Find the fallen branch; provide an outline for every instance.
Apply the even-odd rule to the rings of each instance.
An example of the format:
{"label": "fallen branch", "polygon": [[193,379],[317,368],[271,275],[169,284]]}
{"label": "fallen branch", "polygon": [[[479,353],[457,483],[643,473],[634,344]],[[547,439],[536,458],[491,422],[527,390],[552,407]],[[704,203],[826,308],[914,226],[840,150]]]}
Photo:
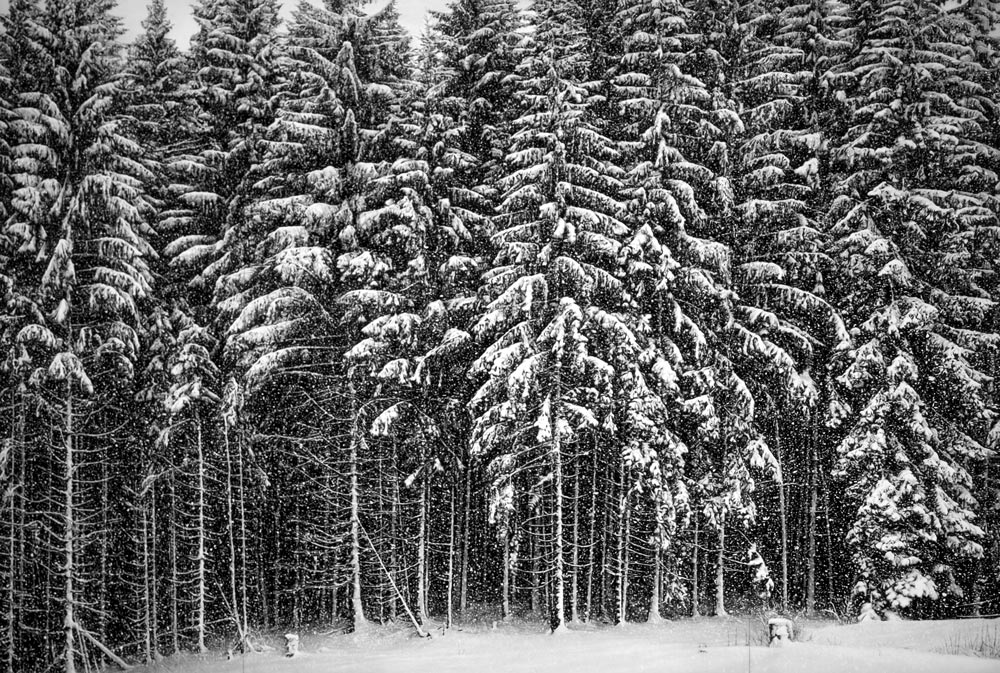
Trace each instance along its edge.
{"label": "fallen branch", "polygon": [[123,670],[129,670],[133,667],[128,664],[114,653],[109,648],[99,641],[92,634],[74,621],[72,625],[77,632],[95,646],[109,659]]}
{"label": "fallen branch", "polygon": [[386,566],[367,532],[358,520],[359,528],[365,536],[377,559],[381,567],[385,573],[392,587],[408,615],[415,629],[420,637],[425,638],[430,638],[431,634],[425,631],[409,607]]}

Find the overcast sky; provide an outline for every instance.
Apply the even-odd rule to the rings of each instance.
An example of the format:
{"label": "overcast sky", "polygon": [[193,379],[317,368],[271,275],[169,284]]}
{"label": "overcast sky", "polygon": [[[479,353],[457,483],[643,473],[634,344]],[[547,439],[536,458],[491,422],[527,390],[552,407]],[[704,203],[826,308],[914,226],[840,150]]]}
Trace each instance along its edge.
{"label": "overcast sky", "polygon": [[[194,0],[164,0],[170,20],[174,27],[174,36],[181,47],[186,47],[191,36],[195,30],[196,26],[191,16],[191,7]],[[447,5],[448,0],[397,0],[397,6],[401,16],[401,22],[413,35],[417,35],[421,29],[426,11],[442,9]],[[131,40],[140,29],[140,24],[147,12],[147,0],[118,0],[117,13],[124,18],[128,32],[127,39]],[[292,9],[298,4],[299,0],[282,0],[283,13],[286,17],[290,15]],[[379,0],[370,4],[370,8],[377,8],[385,4],[389,0]],[[8,0],[0,0],[0,11],[7,12]],[[312,0],[318,4],[319,0]]]}

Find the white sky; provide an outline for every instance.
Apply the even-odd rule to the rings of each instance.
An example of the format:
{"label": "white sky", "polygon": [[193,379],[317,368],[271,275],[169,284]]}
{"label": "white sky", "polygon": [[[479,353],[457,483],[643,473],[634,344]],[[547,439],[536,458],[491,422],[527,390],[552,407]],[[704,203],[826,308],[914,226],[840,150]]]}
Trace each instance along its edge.
{"label": "white sky", "polygon": [[[428,10],[440,10],[445,8],[449,0],[397,0],[397,7],[401,17],[401,22],[413,35],[417,35],[423,25],[425,15]],[[195,32],[196,26],[191,15],[192,0],[164,0],[170,20],[174,27],[173,36],[182,48],[186,47],[191,36]],[[140,31],[140,24],[147,14],[147,0],[118,0],[117,13],[124,18],[128,33],[126,39],[130,40]],[[287,18],[294,7],[298,5],[299,0],[281,0],[283,15]],[[0,12],[7,12],[8,0],[0,0]],[[385,4],[388,0],[378,0],[370,4],[373,9]],[[317,4],[319,0],[310,0]]]}

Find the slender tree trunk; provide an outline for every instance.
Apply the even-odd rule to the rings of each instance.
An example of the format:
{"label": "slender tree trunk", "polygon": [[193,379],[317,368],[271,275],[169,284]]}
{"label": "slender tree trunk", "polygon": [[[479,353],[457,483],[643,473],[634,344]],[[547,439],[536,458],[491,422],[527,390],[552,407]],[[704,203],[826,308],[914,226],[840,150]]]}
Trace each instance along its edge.
{"label": "slender tree trunk", "polygon": [[159,598],[157,587],[157,581],[159,576],[157,560],[158,551],[157,538],[157,525],[156,489],[154,485],[150,492],[150,575],[149,582],[150,586],[152,654],[154,661],[161,659],[158,640],[159,624],[159,612],[158,608]]}
{"label": "slender tree trunk", "polygon": [[503,562],[502,585],[502,618],[505,623],[512,618],[510,597],[511,591],[511,563],[510,536],[507,530],[502,533],[503,539]]}
{"label": "slender tree trunk", "polygon": [[618,586],[616,612],[616,623],[622,627],[626,622],[627,578],[628,513],[628,498],[626,486],[626,473],[624,461],[620,457],[619,462],[619,500],[618,519],[619,523],[617,551],[617,566],[616,570],[619,579]]}
{"label": "slender tree trunk", "polygon": [[451,496],[449,531],[448,558],[447,591],[447,599],[446,628],[451,629],[453,618],[454,571],[456,532],[455,528],[456,522],[456,488],[453,483],[450,490]]}
{"label": "slender tree trunk", "polygon": [[[388,582],[381,582],[378,588],[378,596],[379,622],[385,624],[387,616],[387,607],[391,610],[391,606],[393,602],[391,597],[392,591]],[[378,480],[377,487],[378,501],[383,502],[384,500],[383,495],[386,489],[385,471],[377,468],[376,472]]]}
{"label": "slender tree trunk", "polygon": [[422,468],[424,472],[420,490],[419,506],[420,508],[417,550],[417,613],[421,623],[426,624],[429,619],[427,608],[427,544],[428,528],[427,524],[428,510],[428,492],[429,476],[426,472],[426,464]]}
{"label": "slender tree trunk", "polygon": [[206,471],[201,422],[200,416],[196,411],[195,416],[197,451],[197,480],[198,498],[197,551],[196,555],[197,569],[196,628],[197,648],[199,653],[207,652],[206,641],[206,605],[207,601],[206,540],[207,531],[206,508]]}
{"label": "slender tree trunk", "polygon": [[827,587],[828,595],[827,599],[831,604],[834,599],[833,558],[833,539],[830,519],[829,482],[824,478],[823,483],[824,513],[825,525],[827,544]]}
{"label": "slender tree trunk", "polygon": [[[554,594],[552,598],[551,614],[552,632],[557,633],[566,630],[565,607],[564,522],[563,518],[564,494],[562,454],[563,450],[558,424],[561,407],[561,399],[557,391],[553,405],[550,421],[552,436],[551,458],[554,481],[554,528],[553,532],[554,576]],[[560,386],[557,368],[556,387]]]}
{"label": "slender tree trunk", "polygon": [[246,626],[242,622],[237,595],[236,550],[236,536],[233,518],[234,511],[233,502],[234,498],[233,489],[233,470],[228,426],[223,428],[226,461],[226,502],[227,540],[229,555],[230,604],[239,642],[240,652],[246,652]]}
{"label": "slender tree trunk", "polygon": [[143,596],[143,632],[142,637],[144,652],[144,660],[147,665],[151,663],[153,659],[152,631],[154,630],[152,614],[153,610],[151,590],[151,580],[156,581],[152,577],[149,544],[149,527],[148,512],[145,503],[140,502],[142,549],[142,568],[143,576],[142,580]]}
{"label": "slender tree trunk", "polygon": [[660,610],[661,558],[662,560],[662,545],[660,535],[659,525],[657,525],[657,529],[654,535],[654,548],[653,575],[650,596],[650,603],[647,623],[654,624],[658,624],[663,621]]}
{"label": "slender tree trunk", "polygon": [[631,530],[632,526],[631,503],[631,493],[627,493],[625,500],[626,505],[623,547],[623,558],[624,564],[621,570],[622,574],[621,589],[620,618],[619,625],[626,625],[628,617],[628,600],[630,584],[631,556]]}
{"label": "slender tree trunk", "polygon": [[177,538],[178,524],[176,515],[177,503],[175,480],[175,475],[171,475],[169,484],[170,496],[170,512],[169,516],[170,534],[170,544],[169,553],[171,580],[170,587],[171,613],[171,631],[172,653],[180,652],[179,631],[179,601],[178,590],[180,581],[178,564],[179,560],[178,542]]}
{"label": "slender tree trunk", "polygon": [[775,445],[779,469],[779,481],[778,485],[779,499],[779,510],[781,537],[782,598],[781,606],[783,612],[787,612],[789,603],[788,543],[788,533],[784,475],[784,464],[781,447],[778,421],[775,419]]}
{"label": "slender tree trunk", "polygon": [[[97,583],[98,594],[97,599],[97,612],[96,627],[98,638],[102,641],[107,640],[107,619],[109,612],[107,604],[107,598],[109,581],[108,570],[108,536],[103,534],[98,536],[99,579]],[[111,529],[109,518],[110,508],[108,504],[108,488],[109,476],[107,470],[107,460],[100,460],[100,506],[101,530],[106,531]]]}
{"label": "slender tree trunk", "polygon": [[[391,566],[394,571],[399,568],[398,550],[399,540],[399,519],[400,499],[398,457],[398,447],[394,437],[391,443],[392,449],[392,470],[391,474],[392,486],[392,499],[390,509],[390,532],[391,536],[390,557]],[[390,599],[389,617],[394,622],[397,618],[397,611],[400,601],[394,593]]]}
{"label": "slender tree trunk", "polygon": [[459,611],[464,613],[467,607],[468,600],[469,548],[471,539],[470,528],[470,522],[472,491],[472,469],[471,464],[466,464],[465,469],[464,481],[465,487],[463,504],[464,508],[462,528],[462,541],[461,546],[462,552],[461,563],[460,596]]}
{"label": "slender tree trunk", "polygon": [[609,492],[605,500],[605,513],[602,531],[601,548],[601,554],[602,576],[600,585],[601,597],[600,603],[602,618],[611,621],[613,612],[609,603],[611,599],[611,591],[610,584],[617,569],[612,564],[617,555],[611,553],[612,518],[613,512],[617,510],[615,499],[617,495],[614,490],[614,482],[610,484]]}
{"label": "slender tree trunk", "polygon": [[[15,655],[17,648],[17,586],[24,579],[19,570],[18,540],[23,540],[23,526],[18,526],[18,513],[24,511],[24,436],[25,411],[16,388],[11,386],[12,408],[15,421],[11,426],[11,441],[12,445],[5,468],[0,470],[0,474],[5,472],[11,480],[7,494],[0,494],[0,498],[5,498],[7,507],[7,567],[5,631],[4,668],[6,673],[15,673]],[[19,499],[21,503],[20,509],[18,505]]]}
{"label": "slender tree trunk", "polygon": [[720,515],[718,538],[719,544],[716,567],[716,607],[715,612],[716,616],[723,617],[728,616],[725,606],[724,559],[725,561],[725,514]]}
{"label": "slender tree trunk", "polygon": [[693,540],[692,571],[692,618],[700,617],[700,609],[699,605],[700,599],[699,574],[699,558],[700,554],[699,537],[699,519],[696,511],[693,516],[694,520]]}
{"label": "slender tree trunk", "polygon": [[593,580],[595,568],[595,559],[597,543],[596,535],[597,473],[598,456],[596,438],[593,445],[592,467],[590,488],[591,496],[591,503],[589,527],[589,541],[588,562],[585,621],[589,622],[592,616],[593,594]]}
{"label": "slender tree trunk", "polygon": [[355,632],[359,631],[368,625],[363,609],[361,582],[360,538],[360,496],[359,473],[359,442],[363,441],[361,434],[363,430],[358,426],[358,413],[356,391],[352,382],[350,388],[353,424],[350,448],[350,466],[351,520],[351,547],[353,624]]}
{"label": "slender tree trunk", "polygon": [[535,535],[531,534],[528,539],[529,545],[529,552],[531,560],[530,577],[530,611],[534,616],[539,612],[541,601],[539,583],[539,575],[538,542]]}
{"label": "slender tree trunk", "polygon": [[807,572],[806,595],[806,612],[809,617],[815,614],[816,555],[816,534],[818,495],[817,488],[817,449],[816,444],[817,438],[816,421],[810,417],[812,429],[809,457],[809,479],[810,499],[807,529]]}
{"label": "slender tree trunk", "polygon": [[249,626],[249,620],[247,568],[247,542],[245,498],[245,493],[243,445],[240,434],[237,434],[237,480],[238,486],[237,501],[240,520],[240,567],[241,571],[240,584],[241,614],[244,634],[248,634]]}
{"label": "slender tree trunk", "polygon": [[73,438],[74,428],[73,423],[74,419],[73,394],[71,388],[71,383],[67,380],[66,391],[64,454],[64,476],[63,554],[64,602],[64,643],[63,652],[65,673],[76,673],[75,624],[75,575],[76,571],[75,562],[76,530],[75,509],[75,450]]}
{"label": "slender tree trunk", "polygon": [[578,599],[579,595],[579,576],[580,572],[579,555],[579,542],[580,514],[579,510],[580,488],[580,464],[579,457],[576,462],[577,466],[574,473],[573,511],[572,570],[572,578],[570,604],[571,612],[571,622],[575,624],[580,622]]}

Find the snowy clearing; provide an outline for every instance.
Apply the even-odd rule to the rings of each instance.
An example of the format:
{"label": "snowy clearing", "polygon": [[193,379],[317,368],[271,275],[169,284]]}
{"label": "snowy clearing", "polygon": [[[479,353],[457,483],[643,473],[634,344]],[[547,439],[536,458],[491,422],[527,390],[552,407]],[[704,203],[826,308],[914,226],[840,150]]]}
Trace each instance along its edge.
{"label": "snowy clearing", "polygon": [[555,637],[528,626],[501,626],[495,630],[454,630],[424,641],[404,631],[379,630],[364,638],[351,635],[322,636],[302,634],[302,653],[294,659],[283,658],[278,650],[225,661],[220,655],[173,657],[140,671],[151,673],[266,673],[378,673],[439,672],[584,673],[668,671],[675,673],[801,672],[818,673],[996,673],[1000,668],[998,660],[942,653],[956,650],[958,645],[982,641],[980,636],[1000,633],[1000,622],[969,620],[938,622],[893,622],[845,626],[819,622],[804,624],[800,641],[783,648],[766,648],[761,620],[705,619],[668,622],[660,626],[630,625],[621,628],[582,626]]}

